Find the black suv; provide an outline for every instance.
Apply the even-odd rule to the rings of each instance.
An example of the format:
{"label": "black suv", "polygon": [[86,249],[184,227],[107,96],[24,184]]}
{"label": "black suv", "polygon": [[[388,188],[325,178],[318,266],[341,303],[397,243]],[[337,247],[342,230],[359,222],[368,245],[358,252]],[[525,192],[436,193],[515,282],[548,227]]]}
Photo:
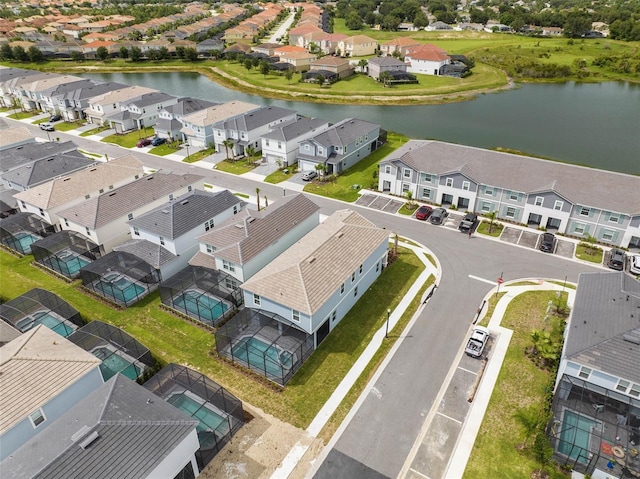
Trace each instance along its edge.
{"label": "black suv", "polygon": [[625,262],[625,254],[622,250],[616,249],[612,249],[610,258],[607,264],[609,268],[619,271],[623,271]]}
{"label": "black suv", "polygon": [[471,212],[466,214],[463,218],[458,228],[462,232],[468,232],[472,231],[474,227],[477,220],[477,215]]}
{"label": "black suv", "polygon": [[540,251],[552,253],[554,252],[556,242],[556,238],[554,234],[550,233],[544,233],[541,237],[541,241],[539,247]]}
{"label": "black suv", "polygon": [[448,212],[443,208],[436,208],[431,214],[430,218],[430,222],[435,225],[439,225],[443,223],[448,216]]}

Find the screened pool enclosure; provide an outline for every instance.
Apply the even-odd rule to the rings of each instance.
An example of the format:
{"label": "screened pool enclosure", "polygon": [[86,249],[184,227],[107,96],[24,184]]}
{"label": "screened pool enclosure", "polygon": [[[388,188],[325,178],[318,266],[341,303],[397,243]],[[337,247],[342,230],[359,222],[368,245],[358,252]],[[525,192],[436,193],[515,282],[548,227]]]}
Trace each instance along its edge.
{"label": "screened pool enclosure", "polygon": [[253,309],[245,308],[235,315],[215,332],[217,352],[237,364],[247,368],[272,381],[284,386],[314,350],[313,336],[299,329],[286,319],[273,313]]}
{"label": "screened pool enclosure", "polygon": [[141,343],[119,328],[100,321],[94,320],[76,331],[67,339],[95,356],[102,361],[100,369],[105,382],[117,373],[121,373],[130,379],[135,380],[142,376],[145,370],[153,367],[155,362],[149,350]]}
{"label": "screened pool enclosure", "polygon": [[129,253],[114,251],[87,265],[80,270],[80,277],[84,286],[108,300],[120,305],[127,307],[142,299],[157,287],[159,280],[159,274],[157,270],[141,259]]}
{"label": "screened pool enclosure", "polygon": [[43,289],[35,288],[0,306],[0,317],[20,332],[25,332],[41,324],[45,326],[64,337],[68,336],[84,324],[79,312],[55,294]]}
{"label": "screened pool enclosure", "polygon": [[21,254],[29,254],[31,251],[31,244],[51,234],[55,231],[54,227],[35,214],[29,213],[17,213],[6,218],[0,219],[0,242],[7,247]]}
{"label": "screened pool enclosure", "polygon": [[95,260],[101,256],[101,248],[84,236],[76,232],[64,230],[48,236],[35,242],[31,246],[31,251],[36,262],[69,278],[73,278],[78,276],[80,269]]}
{"label": "screened pool enclosure", "polygon": [[144,387],[200,422],[197,429],[200,448],[196,455],[200,469],[207,465],[212,459],[244,424],[244,414],[241,401],[207,377],[186,367],[172,363],[165,367],[144,383]]}
{"label": "screened pool enclosure", "polygon": [[160,283],[159,292],[162,303],[167,306],[211,327],[216,326],[235,311],[242,300],[242,294],[239,288],[239,281],[225,272],[197,266],[188,266],[167,280]]}

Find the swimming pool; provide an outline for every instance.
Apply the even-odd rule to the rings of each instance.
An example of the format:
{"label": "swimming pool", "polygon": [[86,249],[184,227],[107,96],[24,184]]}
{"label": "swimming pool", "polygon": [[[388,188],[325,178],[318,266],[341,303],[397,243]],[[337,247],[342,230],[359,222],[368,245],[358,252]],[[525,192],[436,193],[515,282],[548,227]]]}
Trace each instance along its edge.
{"label": "swimming pool", "polygon": [[174,298],[173,303],[175,308],[185,311],[190,316],[197,320],[213,323],[219,318],[230,308],[226,303],[201,291],[192,289],[186,291]]}
{"label": "swimming pool", "polygon": [[194,394],[187,391],[173,394],[167,398],[167,402],[184,412],[190,416],[199,420],[199,424],[197,427],[198,436],[201,447],[205,448],[214,445],[216,440],[214,434],[216,434],[222,437],[229,432],[229,426],[228,415],[224,413],[218,413],[216,408],[211,404],[198,397]]}
{"label": "swimming pool", "polygon": [[78,327],[74,324],[66,321],[61,317],[52,311],[38,311],[18,321],[15,326],[22,332],[28,331],[41,324],[64,337],[67,337],[74,332]]}
{"label": "swimming pool", "polygon": [[51,257],[51,268],[65,275],[71,277],[77,275],[80,269],[90,263],[90,261],[80,255],[77,255],[68,250],[64,250]]}
{"label": "swimming pool", "polygon": [[560,442],[558,448],[559,453],[575,460],[576,459],[585,465],[588,461],[589,448],[591,432],[592,428],[598,426],[598,422],[580,414],[565,409],[563,417],[562,427],[560,433]]}
{"label": "swimming pool", "polygon": [[109,296],[119,302],[123,302],[126,304],[133,300],[137,300],[141,299],[146,290],[144,287],[135,283],[125,276],[117,273],[110,273],[104,277],[95,284],[96,288],[105,295]]}
{"label": "swimming pool", "polygon": [[16,246],[19,252],[26,254],[29,254],[31,251],[31,244],[41,239],[39,236],[32,233],[26,232],[20,232],[13,235],[16,242],[17,242]]}
{"label": "swimming pool", "polygon": [[244,336],[232,346],[232,355],[234,359],[239,359],[244,362],[250,367],[266,372],[267,376],[274,376],[280,379],[287,370],[291,368],[293,364],[293,356],[290,352],[269,344],[256,337],[250,336]]}
{"label": "swimming pool", "polygon": [[95,356],[102,361],[100,368],[105,382],[117,373],[121,373],[130,379],[135,380],[140,376],[144,369],[135,359],[130,357],[123,352],[104,346],[93,348],[90,352]]}

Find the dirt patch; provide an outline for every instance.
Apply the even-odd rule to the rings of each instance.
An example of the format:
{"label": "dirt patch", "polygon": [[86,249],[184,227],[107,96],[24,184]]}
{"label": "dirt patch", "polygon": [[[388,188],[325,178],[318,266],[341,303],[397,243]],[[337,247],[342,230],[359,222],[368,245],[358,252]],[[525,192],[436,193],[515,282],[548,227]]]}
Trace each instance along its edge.
{"label": "dirt patch", "polygon": [[302,479],[317,455],[322,449],[323,445],[320,440],[309,437],[306,432],[250,406],[245,403],[244,408],[252,417],[202,472],[199,477],[206,479],[265,479],[269,478],[297,443],[310,447],[290,477],[292,479]]}

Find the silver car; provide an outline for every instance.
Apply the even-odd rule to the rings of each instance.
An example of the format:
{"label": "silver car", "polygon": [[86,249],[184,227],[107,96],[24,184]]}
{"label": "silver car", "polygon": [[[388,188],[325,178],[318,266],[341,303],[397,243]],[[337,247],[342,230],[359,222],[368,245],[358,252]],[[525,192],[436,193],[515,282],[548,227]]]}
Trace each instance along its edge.
{"label": "silver car", "polygon": [[316,177],[317,177],[317,172],[313,170],[312,170],[305,172],[302,176],[302,180],[306,181],[310,181]]}

